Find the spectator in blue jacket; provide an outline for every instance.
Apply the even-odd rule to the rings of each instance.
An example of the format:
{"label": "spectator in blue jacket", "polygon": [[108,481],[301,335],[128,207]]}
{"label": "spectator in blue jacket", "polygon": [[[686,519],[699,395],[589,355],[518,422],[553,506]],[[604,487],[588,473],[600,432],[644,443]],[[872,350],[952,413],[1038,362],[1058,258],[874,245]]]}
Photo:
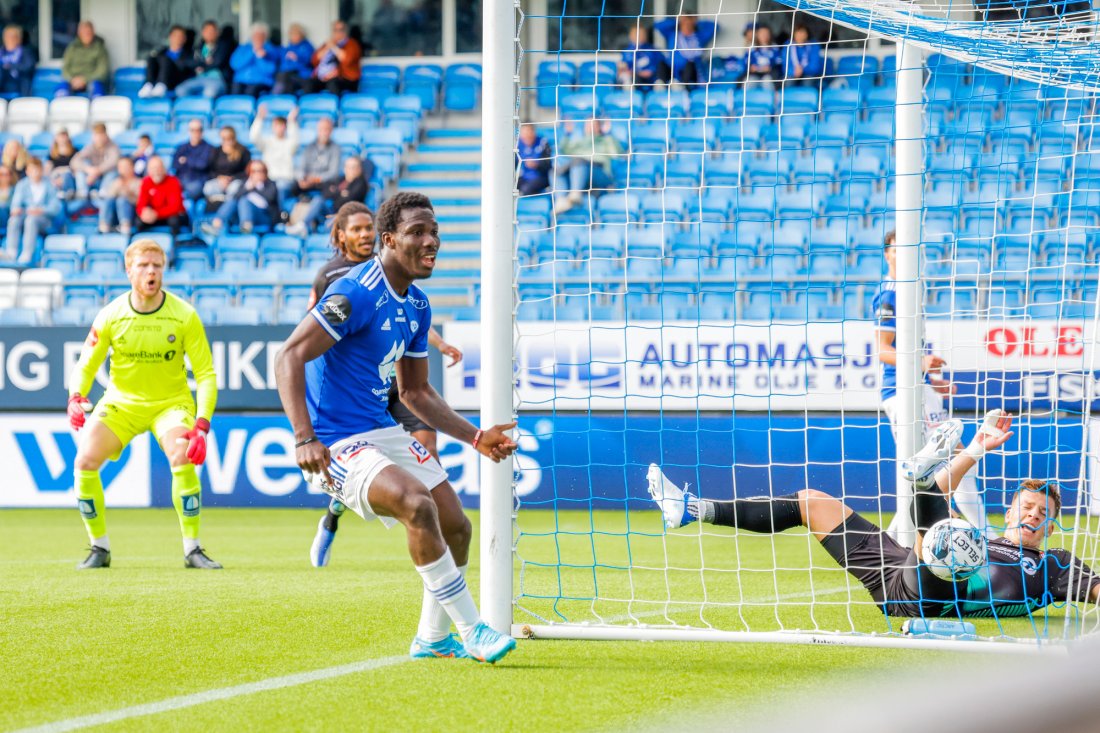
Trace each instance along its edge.
{"label": "spectator in blue jacket", "polygon": [[517,190],[522,195],[530,195],[545,192],[549,187],[549,173],[552,166],[553,153],[548,142],[537,133],[534,125],[528,123],[521,126],[517,148],[519,171]]}
{"label": "spectator in blue jacket", "polygon": [[250,35],[251,43],[240,45],[233,53],[230,59],[230,65],[234,73],[232,93],[249,95],[257,97],[264,93],[270,92],[274,86],[276,73],[280,65],[281,57],[279,48],[268,42],[270,28],[264,23],[253,23]]}
{"label": "spectator in blue jacket", "polygon": [[30,95],[38,56],[31,47],[23,43],[23,30],[20,26],[12,24],[5,27],[3,31],[3,46],[0,50],[0,93],[26,96]]}
{"label": "spectator in blue jacket", "polygon": [[32,263],[37,252],[40,238],[52,232],[62,211],[60,199],[53,184],[45,177],[43,163],[37,157],[30,157],[27,162],[26,177],[16,184],[11,200],[10,215],[7,222],[7,236],[2,258],[23,265]]}
{"label": "spectator in blue jacket", "polygon": [[805,24],[796,24],[793,30],[792,38],[787,48],[785,73],[788,83],[795,85],[816,85],[820,83],[824,68],[824,62],[820,44],[810,40],[809,30]]}
{"label": "spectator in blue jacket", "polygon": [[303,27],[297,23],[292,23],[288,29],[288,37],[289,43],[283,49],[275,90],[275,94],[299,94],[307,91],[311,84],[311,79],[313,71],[312,58],[314,51],[313,45],[306,37]]}
{"label": "spectator in blue jacket", "polygon": [[695,15],[682,15],[663,19],[657,22],[654,27],[665,39],[667,48],[671,50],[671,65],[672,77],[683,84],[705,83],[709,76],[709,53],[705,49],[711,44],[718,30],[717,24],[712,21],[699,21]]}
{"label": "spectator in blue jacket", "polygon": [[203,135],[204,129],[202,120],[193,119],[188,122],[189,139],[177,147],[173,155],[176,177],[180,180],[185,198],[196,200],[203,196],[203,187],[211,177],[211,167],[215,152],[215,148],[204,140]]}
{"label": "spectator in blue jacket", "polygon": [[772,87],[776,79],[782,79],[784,54],[781,49],[773,45],[771,28],[766,25],[756,25],[753,43],[747,54],[748,62],[748,80],[757,80],[763,82],[762,86]]}
{"label": "spectator in blue jacket", "polygon": [[620,82],[625,86],[634,85],[643,93],[649,92],[657,81],[668,81],[668,67],[666,55],[654,47],[650,41],[648,29],[644,26],[636,25],[629,30],[630,44],[622,54],[622,59],[619,65]]}

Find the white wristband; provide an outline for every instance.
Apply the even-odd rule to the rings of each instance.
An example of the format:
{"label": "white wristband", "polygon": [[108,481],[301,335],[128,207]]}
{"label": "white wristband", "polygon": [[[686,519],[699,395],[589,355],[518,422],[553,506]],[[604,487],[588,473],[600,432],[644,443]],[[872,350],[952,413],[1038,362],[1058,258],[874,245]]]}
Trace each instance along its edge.
{"label": "white wristband", "polygon": [[987,451],[986,447],[981,443],[978,440],[973,441],[964,449],[963,453],[971,457],[976,461],[979,461],[986,455]]}

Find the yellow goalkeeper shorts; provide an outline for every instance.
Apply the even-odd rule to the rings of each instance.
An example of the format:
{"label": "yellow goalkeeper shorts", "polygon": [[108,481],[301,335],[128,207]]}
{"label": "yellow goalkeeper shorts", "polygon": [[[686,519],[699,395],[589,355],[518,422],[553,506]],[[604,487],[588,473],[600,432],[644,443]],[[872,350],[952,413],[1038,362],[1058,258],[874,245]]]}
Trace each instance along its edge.
{"label": "yellow goalkeeper shorts", "polygon": [[[195,406],[185,400],[165,407],[163,403],[154,406],[146,407],[104,398],[93,409],[93,419],[103,424],[117,437],[124,448],[137,436],[147,431],[151,430],[163,449],[167,433],[172,429],[182,427],[189,429],[195,424]],[[109,457],[116,461],[121,454],[121,450]]]}

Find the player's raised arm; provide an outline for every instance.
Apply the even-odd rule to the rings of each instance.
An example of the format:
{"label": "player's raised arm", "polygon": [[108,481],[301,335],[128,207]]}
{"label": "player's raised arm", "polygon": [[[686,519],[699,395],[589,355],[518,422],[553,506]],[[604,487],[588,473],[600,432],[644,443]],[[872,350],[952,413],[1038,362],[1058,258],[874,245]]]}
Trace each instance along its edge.
{"label": "player's raised arm", "polygon": [[401,402],[411,410],[426,423],[437,430],[472,445],[480,453],[497,462],[514,453],[518,445],[505,433],[516,426],[515,422],[480,430],[453,410],[441,397],[430,384],[428,378],[429,372],[427,360],[422,358],[403,358],[397,362],[396,369]]}
{"label": "player's raised arm", "polygon": [[305,364],[320,357],[337,342],[320,324],[313,316],[307,316],[297,327],[279,351],[275,361],[275,376],[281,402],[294,432],[296,444],[296,459],[299,467],[306,472],[324,475],[327,481],[331,481],[328,471],[330,456],[328,448],[316,437],[306,402]]}

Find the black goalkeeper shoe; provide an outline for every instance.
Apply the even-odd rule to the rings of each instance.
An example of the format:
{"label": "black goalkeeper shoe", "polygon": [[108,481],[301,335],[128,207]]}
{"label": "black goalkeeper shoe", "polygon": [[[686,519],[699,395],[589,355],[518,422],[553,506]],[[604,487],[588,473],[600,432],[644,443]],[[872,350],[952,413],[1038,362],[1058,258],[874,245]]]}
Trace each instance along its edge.
{"label": "black goalkeeper shoe", "polygon": [[185,556],[184,564],[186,568],[211,569],[222,569],[223,566],[209,558],[201,547],[197,547]]}
{"label": "black goalkeeper shoe", "polygon": [[88,556],[80,563],[75,567],[79,570],[101,568],[109,568],[111,563],[111,555],[110,551],[94,545],[90,549]]}

